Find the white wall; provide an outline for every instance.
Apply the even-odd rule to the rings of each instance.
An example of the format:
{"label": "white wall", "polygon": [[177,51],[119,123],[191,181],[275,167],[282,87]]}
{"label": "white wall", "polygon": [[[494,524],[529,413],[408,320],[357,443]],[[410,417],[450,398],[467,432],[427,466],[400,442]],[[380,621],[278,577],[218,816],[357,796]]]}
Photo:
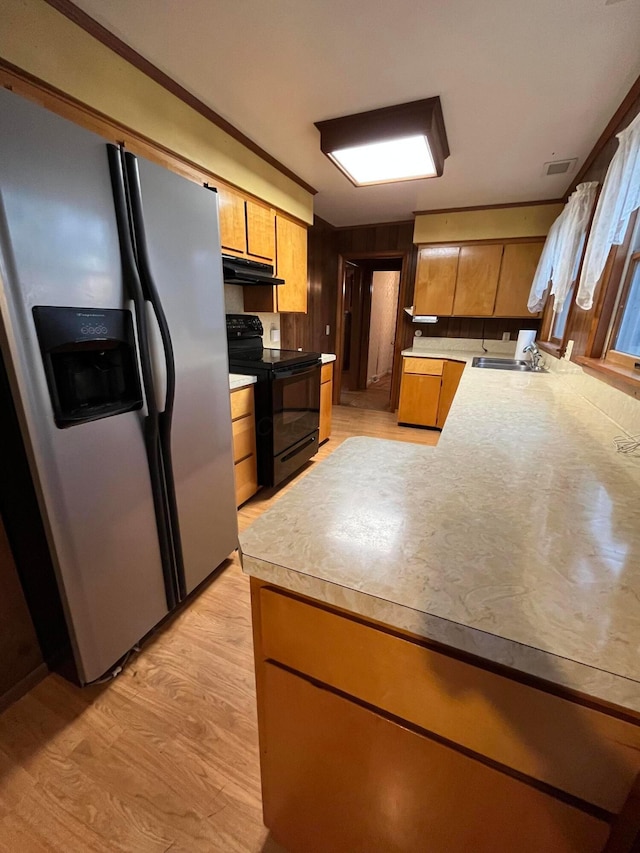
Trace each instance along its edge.
{"label": "white wall", "polygon": [[375,271],[373,275],[370,331],[367,370],[367,384],[391,372],[393,359],[393,348],[395,333],[398,293],[400,273],[393,271]]}

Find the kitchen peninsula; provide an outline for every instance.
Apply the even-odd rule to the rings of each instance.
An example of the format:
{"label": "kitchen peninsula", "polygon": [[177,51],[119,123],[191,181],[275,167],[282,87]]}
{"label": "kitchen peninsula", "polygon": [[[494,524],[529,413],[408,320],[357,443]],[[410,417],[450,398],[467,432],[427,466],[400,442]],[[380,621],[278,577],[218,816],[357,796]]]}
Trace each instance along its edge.
{"label": "kitchen peninsula", "polygon": [[494,853],[629,851],[640,824],[635,788],[640,770],[640,567],[639,460],[617,454],[612,440],[620,431],[613,422],[552,375],[472,369],[469,354],[455,355],[468,362],[437,448],[354,437],[297,484],[241,536],[244,571],[251,576],[265,824],[289,851],[416,851]]}

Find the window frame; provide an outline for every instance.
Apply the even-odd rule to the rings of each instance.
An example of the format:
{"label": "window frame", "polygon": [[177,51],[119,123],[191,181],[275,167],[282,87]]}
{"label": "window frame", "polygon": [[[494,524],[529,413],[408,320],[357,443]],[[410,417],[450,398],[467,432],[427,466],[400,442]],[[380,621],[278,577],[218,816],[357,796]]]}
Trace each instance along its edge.
{"label": "window frame", "polygon": [[[613,346],[624,311],[624,302],[631,280],[629,274],[634,256],[640,256],[640,208],[632,212],[623,244],[612,246],[601,278],[595,293],[595,310],[589,326],[585,355],[571,358],[589,373],[628,394],[640,399],[640,370],[634,367],[640,358],[616,351]],[[574,301],[572,311],[577,310]]]}
{"label": "window frame", "polygon": [[634,249],[628,257],[626,269],[623,282],[619,292],[618,304],[614,314],[609,337],[609,345],[605,348],[604,361],[613,365],[617,365],[630,370],[636,370],[636,364],[640,364],[640,354],[634,355],[615,348],[615,342],[618,336],[623,320],[628,299],[635,273],[640,267],[640,229],[636,229],[634,244]]}

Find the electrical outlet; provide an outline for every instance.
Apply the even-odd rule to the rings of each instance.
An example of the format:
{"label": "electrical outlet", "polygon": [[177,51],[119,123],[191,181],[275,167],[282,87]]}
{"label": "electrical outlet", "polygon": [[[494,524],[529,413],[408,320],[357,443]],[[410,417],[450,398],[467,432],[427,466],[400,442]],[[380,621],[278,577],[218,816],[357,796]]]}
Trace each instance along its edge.
{"label": "electrical outlet", "polygon": [[330,325],[326,325],[325,328],[325,335],[328,336],[330,335]]}
{"label": "electrical outlet", "polygon": [[508,332],[503,332],[502,337],[502,341],[504,342],[508,342],[510,339],[510,333]]}

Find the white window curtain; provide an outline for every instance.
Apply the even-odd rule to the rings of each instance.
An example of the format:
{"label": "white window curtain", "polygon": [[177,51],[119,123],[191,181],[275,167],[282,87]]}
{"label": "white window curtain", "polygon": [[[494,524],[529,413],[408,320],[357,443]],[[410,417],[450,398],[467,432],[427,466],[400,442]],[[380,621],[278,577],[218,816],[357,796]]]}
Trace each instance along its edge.
{"label": "white window curtain", "polygon": [[594,206],[598,184],[597,182],[588,182],[578,185],[562,214],[563,222],[558,242],[559,246],[552,278],[552,292],[554,296],[554,313],[561,313],[566,297],[577,274],[586,233]]}
{"label": "white window curtain", "polygon": [[608,169],[596,210],[588,242],[576,300],[579,307],[587,310],[592,307],[594,291],[603,271],[612,245],[618,245],[623,242],[631,213],[640,206],[640,113],[626,129],[617,135],[619,145]]}
{"label": "white window curtain", "polygon": [[554,312],[558,313],[562,311],[566,298],[576,274],[588,224],[591,216],[598,186],[597,182],[588,182],[579,185],[569,199],[568,203],[551,227],[534,277],[527,307],[532,314],[542,310],[548,285],[551,281],[551,292],[554,296]]}
{"label": "white window curtain", "polygon": [[562,212],[552,225],[548,233],[533,281],[528,301],[528,310],[532,313],[539,313],[544,307],[547,288],[551,279],[556,259],[559,232],[562,224]]}

